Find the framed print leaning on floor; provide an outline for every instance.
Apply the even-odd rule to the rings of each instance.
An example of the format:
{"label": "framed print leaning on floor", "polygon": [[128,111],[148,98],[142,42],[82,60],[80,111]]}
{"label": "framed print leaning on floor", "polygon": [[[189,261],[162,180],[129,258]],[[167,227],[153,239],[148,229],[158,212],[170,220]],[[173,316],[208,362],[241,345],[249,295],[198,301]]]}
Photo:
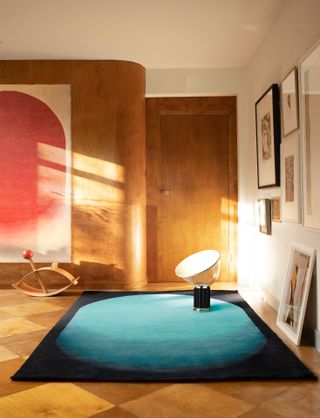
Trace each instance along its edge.
{"label": "framed print leaning on floor", "polygon": [[257,167],[258,181],[258,188],[262,188],[276,186],[280,186],[280,138],[281,134],[280,129],[279,88],[277,84],[272,84],[272,85],[255,104],[256,134]]}
{"label": "framed print leaning on floor", "polygon": [[277,320],[277,324],[297,346],[300,344],[301,335],[302,331],[305,313],[308,298],[315,257],[315,249],[306,246],[293,241],[291,247],[286,278],[281,299]]}

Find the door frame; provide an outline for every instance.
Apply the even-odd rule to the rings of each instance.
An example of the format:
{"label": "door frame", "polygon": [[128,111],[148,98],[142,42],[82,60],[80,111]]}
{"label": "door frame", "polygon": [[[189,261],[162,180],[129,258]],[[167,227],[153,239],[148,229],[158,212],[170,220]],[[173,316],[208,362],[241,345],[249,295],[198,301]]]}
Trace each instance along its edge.
{"label": "door frame", "polygon": [[237,246],[238,233],[237,229],[238,217],[238,186],[237,163],[237,139],[236,96],[230,96],[208,97],[146,97],[146,140],[147,152],[146,171],[147,193],[147,277],[149,282],[162,282],[162,239],[161,216],[161,195],[160,190],[162,186],[161,181],[161,139],[160,130],[161,116],[170,115],[223,115],[228,117],[228,198],[228,247],[229,251],[228,270],[228,281],[237,282]]}

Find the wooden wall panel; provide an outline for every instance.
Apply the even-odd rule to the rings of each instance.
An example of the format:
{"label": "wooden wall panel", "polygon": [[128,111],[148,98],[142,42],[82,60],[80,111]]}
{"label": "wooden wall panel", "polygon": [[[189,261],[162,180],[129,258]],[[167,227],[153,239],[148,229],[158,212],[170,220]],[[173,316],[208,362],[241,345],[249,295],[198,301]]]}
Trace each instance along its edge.
{"label": "wooden wall panel", "polygon": [[[132,288],[143,285],[146,280],[146,258],[145,227],[146,187],[145,170],[146,164],[145,141],[145,71],[143,67],[135,63],[120,61],[0,61],[0,84],[71,84],[72,98],[72,186],[73,190],[72,215],[72,264],[63,266],[81,277],[80,287],[87,289]],[[24,264],[0,264],[0,288],[8,287],[12,281],[24,274],[30,268]]]}

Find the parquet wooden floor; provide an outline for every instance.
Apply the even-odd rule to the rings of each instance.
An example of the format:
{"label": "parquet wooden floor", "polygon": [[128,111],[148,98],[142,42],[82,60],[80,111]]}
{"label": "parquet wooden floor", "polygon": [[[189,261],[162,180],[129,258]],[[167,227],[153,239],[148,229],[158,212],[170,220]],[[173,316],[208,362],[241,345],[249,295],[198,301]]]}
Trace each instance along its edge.
{"label": "parquet wooden floor", "polygon": [[[76,292],[45,298],[32,298],[21,294],[14,290],[0,290],[0,418],[36,418],[41,417],[76,418],[80,417],[121,418],[261,418],[320,418],[320,383],[307,381],[276,381],[168,384],[164,383],[74,383],[12,382],[9,378],[20,366],[52,327],[79,296]],[[238,289],[242,295],[261,317],[284,341],[308,367],[320,377],[320,355],[313,347],[306,345],[295,347],[275,325],[276,312],[253,291]],[[169,290],[187,288],[184,284],[170,284],[150,285],[143,290]],[[215,284],[214,287],[233,289],[235,284]]]}

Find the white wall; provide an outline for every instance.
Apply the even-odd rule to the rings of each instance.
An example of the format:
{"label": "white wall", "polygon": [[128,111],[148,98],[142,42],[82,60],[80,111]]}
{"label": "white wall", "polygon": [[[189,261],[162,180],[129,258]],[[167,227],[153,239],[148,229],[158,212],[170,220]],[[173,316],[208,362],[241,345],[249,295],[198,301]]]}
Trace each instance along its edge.
{"label": "white wall", "polygon": [[203,69],[147,70],[147,96],[192,96],[237,95],[238,119],[238,170],[239,192],[239,239],[238,262],[239,270],[238,277],[240,283],[264,288],[276,307],[280,299],[286,273],[290,244],[294,240],[316,248],[318,260],[317,267],[317,279],[313,281],[306,319],[312,329],[320,327],[320,233],[306,230],[302,225],[285,223],[273,224],[272,237],[260,234],[255,223],[255,204],[258,198],[276,196],[280,194],[280,189],[266,189],[261,191],[257,189],[254,111],[254,104],[272,83],[279,83],[292,67],[296,65],[320,39],[320,0],[287,0],[247,69]]}
{"label": "white wall", "polygon": [[253,207],[248,196],[250,178],[249,171],[250,165],[248,161],[249,150],[251,146],[249,142],[248,127],[248,93],[246,71],[242,69],[154,69],[146,71],[147,84],[146,88],[147,96],[162,96],[166,97],[175,96],[225,96],[232,95],[237,96],[238,150],[238,174],[239,224],[238,231],[239,235],[238,262],[238,281],[245,284],[253,278],[254,272],[251,256],[253,249],[254,242],[253,213]]}
{"label": "white wall", "polygon": [[[297,65],[310,50],[320,39],[320,0],[289,0],[282,9],[249,66],[247,70],[249,93],[249,120],[250,164],[249,171],[251,179],[247,193],[254,201],[259,197],[267,197],[279,195],[280,189],[263,189],[258,191],[256,180],[255,131],[254,122],[254,103],[266,90],[273,83],[279,83],[293,66]],[[291,240],[297,241],[317,249],[317,283],[313,283],[311,291],[311,299],[314,305],[307,308],[314,313],[309,315],[309,321],[315,320],[311,316],[316,316],[315,326],[320,330],[320,232],[312,232],[305,229],[302,225],[286,223],[277,224],[273,223],[272,236],[266,236],[256,232],[254,248],[256,249],[254,256],[256,262],[254,282],[260,283],[272,298],[276,305],[280,299],[285,277],[290,245]]]}

